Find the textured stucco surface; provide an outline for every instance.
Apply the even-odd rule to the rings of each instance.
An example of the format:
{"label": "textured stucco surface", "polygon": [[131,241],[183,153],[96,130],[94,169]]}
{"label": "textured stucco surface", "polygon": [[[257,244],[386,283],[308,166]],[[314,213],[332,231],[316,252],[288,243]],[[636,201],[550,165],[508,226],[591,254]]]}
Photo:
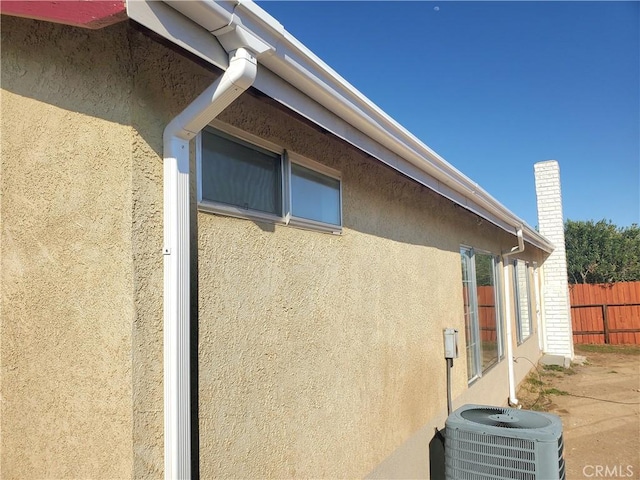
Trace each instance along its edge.
{"label": "textured stucco surface", "polygon": [[[446,407],[445,374],[441,335],[442,327],[457,327],[463,335],[459,246],[465,244],[498,253],[513,246],[514,238],[324,134],[246,94],[219,117],[224,121],[343,172],[344,235],[337,236],[198,213],[199,351],[199,415],[201,472],[205,478],[313,477],[336,478],[372,476],[429,476],[424,430]],[[474,390],[473,400],[503,403],[508,393],[505,361],[495,368],[492,386],[489,378],[468,389],[463,357],[454,371],[454,396]],[[389,457],[422,431],[422,439],[390,461]]]}
{"label": "textured stucco surface", "polygon": [[[2,390],[0,472],[1,478],[161,478],[163,473],[162,298],[162,131],[167,122],[214,80],[216,76],[122,24],[93,32],[19,19],[2,18],[2,142],[0,290]],[[193,297],[197,353],[197,427],[201,478],[328,477],[427,477],[426,446],[447,412],[441,328],[456,327],[463,333],[459,246],[463,244],[498,253],[513,246],[515,238],[251,94],[244,94],[219,119],[343,172],[345,234],[337,236],[201,213],[194,214]],[[469,388],[462,356],[455,364],[453,381],[455,402],[503,403],[508,393],[504,360]],[[535,335],[515,351],[537,356]],[[542,262],[539,252],[529,249],[521,258]]]}
{"label": "textured stucco surface", "polygon": [[31,21],[2,17],[2,90],[1,107],[2,151],[1,312],[2,423],[0,475],[3,479],[46,478],[122,478],[132,475],[131,326],[134,314],[131,227],[131,151],[129,63],[125,29],[113,27],[120,35],[91,32]]}
{"label": "textured stucco surface", "polygon": [[8,17],[2,17],[2,233],[1,238],[2,398],[1,478],[163,478],[162,213],[162,133],[167,121],[211,81],[212,75],[123,24],[95,31]]}

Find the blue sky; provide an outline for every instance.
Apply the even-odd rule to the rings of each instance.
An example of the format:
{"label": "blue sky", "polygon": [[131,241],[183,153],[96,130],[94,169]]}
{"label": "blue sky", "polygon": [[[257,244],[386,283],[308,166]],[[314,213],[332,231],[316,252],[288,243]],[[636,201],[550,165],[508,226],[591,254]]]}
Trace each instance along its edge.
{"label": "blue sky", "polygon": [[608,219],[621,227],[640,222],[640,2],[524,2],[518,1],[484,2],[363,1],[357,2],[259,1],[260,6],[277,19],[285,28],[387,113],[533,227],[537,224],[533,163],[554,158],[560,163],[565,217],[573,220]]}

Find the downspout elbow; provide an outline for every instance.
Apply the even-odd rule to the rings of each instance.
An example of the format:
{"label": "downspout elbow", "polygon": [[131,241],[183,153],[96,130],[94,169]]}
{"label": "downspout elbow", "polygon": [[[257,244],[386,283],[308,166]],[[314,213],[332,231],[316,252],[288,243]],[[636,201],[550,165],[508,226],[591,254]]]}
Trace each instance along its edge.
{"label": "downspout elbow", "polygon": [[254,55],[248,50],[244,48],[239,48],[230,53],[229,66],[225,73],[203,92],[186,108],[166,126],[163,136],[165,143],[172,138],[177,137],[183,140],[191,140],[207,125],[254,83],[257,73],[257,61]]}
{"label": "downspout elbow", "polygon": [[521,253],[525,250],[525,246],[523,234],[523,225],[518,225],[517,228],[516,233],[518,241],[518,245],[513,247],[509,251],[501,253],[504,258],[520,253]]}

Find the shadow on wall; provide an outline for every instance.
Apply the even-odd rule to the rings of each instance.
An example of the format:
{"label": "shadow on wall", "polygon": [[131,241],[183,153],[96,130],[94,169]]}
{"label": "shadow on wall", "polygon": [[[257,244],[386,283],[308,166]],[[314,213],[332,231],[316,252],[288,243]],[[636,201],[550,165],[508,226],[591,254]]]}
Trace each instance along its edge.
{"label": "shadow on wall", "polygon": [[439,430],[435,428],[435,433],[429,444],[429,466],[430,478],[433,480],[445,479],[445,429]]}
{"label": "shadow on wall", "polygon": [[480,218],[476,215],[392,169],[371,156],[286,108],[257,90],[250,89],[219,115],[218,120],[310,159],[318,161],[341,172],[343,184],[343,226],[347,229],[404,244],[429,247],[458,254],[460,243],[477,243],[480,238],[483,248],[488,249],[498,241],[502,250],[513,247],[513,235]]}
{"label": "shadow on wall", "polygon": [[[134,128],[158,156],[162,157],[162,135],[166,123],[215,80],[219,73],[194,62],[188,53],[167,55],[167,47],[148,38],[146,30],[132,22],[121,22],[102,29],[95,30],[9,16],[2,16],[2,59],[1,84],[3,90],[72,112]],[[177,90],[174,85],[188,86]],[[101,52],[99,57],[88,52]],[[162,76],[157,72],[170,72]]]}
{"label": "shadow on wall", "polygon": [[[151,149],[160,159],[162,155],[162,135],[165,124],[198,94],[212,83],[216,74],[194,63],[190,58],[176,54],[168,55],[165,47],[154,42],[125,23],[94,31],[13,17],[3,18],[3,44],[13,46],[2,50],[2,86],[5,90],[74,112],[132,127],[145,142],[147,154]],[[472,214],[342,142],[318,128],[312,126],[284,108],[255,91],[251,90],[220,115],[220,119],[312,158],[338,159],[329,165],[342,171],[344,182],[350,186],[344,193],[344,224],[346,228],[408,244],[427,246],[456,253],[461,239],[457,232],[467,232],[467,237],[493,239],[497,230]],[[108,52],[98,63],[87,51]],[[511,243],[509,233],[501,233],[505,247]],[[257,225],[266,232],[274,231],[273,225]],[[32,48],[45,42],[50,48]],[[171,74],[157,75],[158,71],[166,70]]]}

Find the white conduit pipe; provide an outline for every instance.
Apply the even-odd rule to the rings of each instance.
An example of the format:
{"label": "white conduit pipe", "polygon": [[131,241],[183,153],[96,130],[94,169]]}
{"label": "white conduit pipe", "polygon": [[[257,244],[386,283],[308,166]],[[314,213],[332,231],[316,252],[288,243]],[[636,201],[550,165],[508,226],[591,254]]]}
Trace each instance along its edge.
{"label": "white conduit pipe", "polygon": [[163,136],[164,150],[164,370],[164,435],[165,479],[190,479],[191,473],[190,353],[190,274],[189,270],[190,254],[189,250],[190,236],[189,153],[189,141],[247,89],[251,86],[256,77],[257,65],[255,57],[246,49],[240,48],[230,53],[230,65],[223,75],[219,78],[166,126]]}
{"label": "white conduit pipe", "polygon": [[509,267],[508,260],[510,256],[523,252],[525,248],[522,227],[517,228],[518,246],[514,247],[509,251],[502,254],[503,264],[503,273],[505,297],[505,310],[506,338],[508,370],[509,395],[508,400],[509,405],[515,407],[519,404],[516,394],[513,351],[513,338],[511,323],[511,300],[509,274]]}

